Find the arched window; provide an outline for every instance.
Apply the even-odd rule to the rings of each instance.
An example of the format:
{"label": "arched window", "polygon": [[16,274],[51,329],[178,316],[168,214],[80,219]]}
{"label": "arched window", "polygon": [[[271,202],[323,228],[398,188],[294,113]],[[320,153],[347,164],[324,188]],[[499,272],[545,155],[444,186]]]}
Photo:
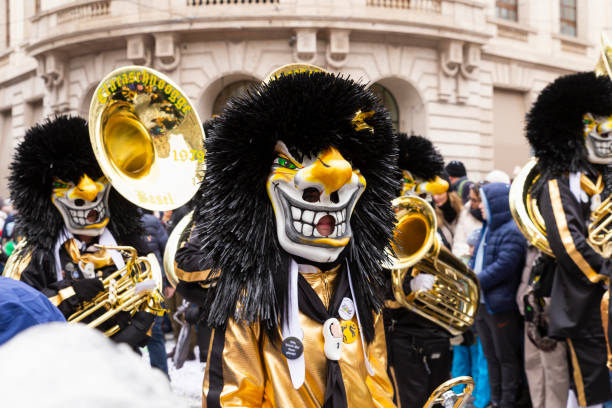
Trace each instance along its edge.
{"label": "arched window", "polygon": [[241,81],[234,82],[226,86],[220,91],[215,100],[213,105],[212,114],[213,117],[221,114],[227,103],[230,98],[241,95],[245,90],[257,84],[257,81],[247,80],[239,80]]}
{"label": "arched window", "polygon": [[383,86],[378,83],[375,83],[370,86],[370,90],[377,96],[379,97],[386,109],[390,112],[392,121],[393,127],[395,131],[399,131],[399,106],[395,98],[391,92],[387,88]]}

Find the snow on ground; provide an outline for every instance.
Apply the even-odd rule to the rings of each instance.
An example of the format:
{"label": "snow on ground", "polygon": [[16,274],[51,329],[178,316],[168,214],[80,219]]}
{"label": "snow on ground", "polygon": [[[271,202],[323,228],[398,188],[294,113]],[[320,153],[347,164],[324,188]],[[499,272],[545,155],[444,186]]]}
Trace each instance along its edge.
{"label": "snow on ground", "polygon": [[169,359],[169,374],[171,378],[171,383],[174,394],[184,399],[186,408],[201,408],[201,397],[205,363],[200,363],[197,359],[192,361],[186,361],[181,369],[176,370],[171,361]]}
{"label": "snow on ground", "polygon": [[[173,408],[201,408],[201,398],[202,386],[204,374],[205,362],[200,362],[196,357],[196,360],[186,361],[181,369],[177,370],[174,366],[172,360],[168,358],[168,367],[171,380],[171,386],[174,394],[182,400],[182,405]],[[169,353],[174,347],[176,341],[170,336],[166,338],[166,349]],[[144,347],[142,357],[145,361],[149,362],[148,350]],[[194,350],[197,357],[199,354],[197,345]]]}

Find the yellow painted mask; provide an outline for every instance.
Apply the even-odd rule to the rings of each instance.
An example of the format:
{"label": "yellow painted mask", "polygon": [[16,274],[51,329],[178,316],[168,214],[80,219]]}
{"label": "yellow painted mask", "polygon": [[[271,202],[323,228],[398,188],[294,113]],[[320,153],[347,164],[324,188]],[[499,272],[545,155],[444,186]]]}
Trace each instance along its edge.
{"label": "yellow painted mask", "polygon": [[447,181],[438,176],[430,180],[423,180],[417,177],[414,177],[408,170],[403,170],[402,187],[402,195],[429,195],[442,194],[448,190],[449,186]]}
{"label": "yellow painted mask", "polygon": [[89,177],[84,173],[77,184],[59,179],[55,178],[53,182],[53,188],[51,198],[52,202],[61,214],[67,228],[72,234],[76,234],[92,236],[97,236],[101,234],[109,221],[108,198],[110,190],[110,185],[104,176],[95,181]]}
{"label": "yellow painted mask", "polygon": [[583,116],[585,142],[588,154],[588,159],[591,163],[600,164],[607,164],[612,163],[612,116],[596,116],[588,113]]}
{"label": "yellow painted mask", "polygon": [[275,213],[277,234],[281,247],[289,253],[316,262],[333,262],[350,241],[352,234],[350,226],[350,218],[356,203],[367,185],[364,177],[333,147],[327,148],[315,157],[309,157],[298,160],[290,154],[284,143],[278,142],[275,149],[276,154],[267,183],[267,188]]}

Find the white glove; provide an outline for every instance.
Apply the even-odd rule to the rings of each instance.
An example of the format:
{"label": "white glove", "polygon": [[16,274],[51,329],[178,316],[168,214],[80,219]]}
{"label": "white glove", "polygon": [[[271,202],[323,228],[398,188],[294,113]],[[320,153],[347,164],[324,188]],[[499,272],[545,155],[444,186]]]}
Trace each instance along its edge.
{"label": "white glove", "polygon": [[452,346],[456,346],[460,345],[463,341],[463,335],[461,334],[457,335],[450,338],[450,343]]}
{"label": "white glove", "polygon": [[412,292],[423,291],[428,291],[432,289],[435,281],[435,276],[430,274],[424,273],[420,273],[410,281],[410,287]]}
{"label": "white glove", "polygon": [[153,279],[148,279],[143,281],[135,284],[135,295],[139,295],[140,293],[153,291],[156,287],[156,283]]}

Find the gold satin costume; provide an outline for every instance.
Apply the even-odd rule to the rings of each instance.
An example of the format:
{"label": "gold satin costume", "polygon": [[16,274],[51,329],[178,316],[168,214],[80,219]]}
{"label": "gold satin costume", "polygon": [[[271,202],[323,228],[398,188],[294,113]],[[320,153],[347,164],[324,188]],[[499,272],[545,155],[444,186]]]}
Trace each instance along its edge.
{"label": "gold satin costume", "polygon": [[[202,407],[207,407],[207,398],[211,404],[219,403],[221,407],[297,407],[314,408],[322,406],[326,387],[327,360],[324,353],[324,343],[321,325],[300,312],[299,319],[304,332],[305,382],[298,390],[293,387],[287,362],[280,349],[280,342],[274,346],[257,324],[249,325],[237,323],[231,318],[224,332],[215,330],[209,348],[203,388]],[[365,365],[360,335],[351,344],[343,343],[341,358],[339,362],[346,391],[348,407],[393,407],[393,390],[386,372],[387,358],[383,320],[381,314],[375,316],[375,338],[367,348],[367,354],[375,375],[369,376]],[[317,294],[327,308],[336,287],[337,271],[318,272],[302,274]],[[222,373],[221,384],[218,376],[210,371],[218,370],[220,365]],[[357,324],[356,314],[351,320]]]}

